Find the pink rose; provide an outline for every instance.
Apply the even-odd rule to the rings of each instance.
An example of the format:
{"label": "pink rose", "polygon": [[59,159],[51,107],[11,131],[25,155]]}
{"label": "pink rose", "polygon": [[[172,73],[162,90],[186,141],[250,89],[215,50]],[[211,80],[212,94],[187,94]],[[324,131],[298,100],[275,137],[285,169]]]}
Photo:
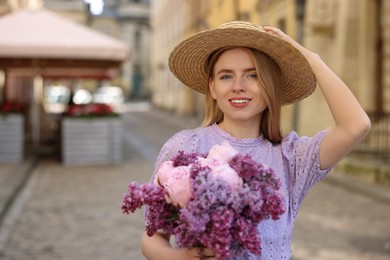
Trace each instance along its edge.
{"label": "pink rose", "polygon": [[174,170],[173,161],[164,161],[160,166],[156,174],[154,181],[154,183],[163,187],[163,184],[172,172],[173,168]]}
{"label": "pink rose", "polygon": [[241,188],[243,184],[243,182],[242,178],[238,175],[236,171],[229,166],[229,164],[225,163],[220,165],[210,167],[211,169],[211,173],[217,178],[219,178],[227,182],[232,190],[237,190]]}
{"label": "pink rose", "polygon": [[[159,181],[160,184],[168,194],[166,198],[167,202],[183,208],[186,207],[191,197],[190,184],[190,166],[178,166],[180,167],[175,167],[171,169],[166,175],[162,174],[163,178],[160,178]],[[169,168],[169,165],[166,167]]]}
{"label": "pink rose", "polygon": [[216,145],[212,146],[209,152],[207,157],[209,158],[213,158],[219,160],[221,160],[225,162],[229,162],[234,156],[238,154],[238,151],[233,148],[228,142],[224,142],[220,145]]}
{"label": "pink rose", "polygon": [[202,168],[207,166],[211,168],[211,167],[215,167],[220,165],[226,163],[226,162],[219,159],[209,157],[205,158],[201,157],[198,157],[198,160]]}

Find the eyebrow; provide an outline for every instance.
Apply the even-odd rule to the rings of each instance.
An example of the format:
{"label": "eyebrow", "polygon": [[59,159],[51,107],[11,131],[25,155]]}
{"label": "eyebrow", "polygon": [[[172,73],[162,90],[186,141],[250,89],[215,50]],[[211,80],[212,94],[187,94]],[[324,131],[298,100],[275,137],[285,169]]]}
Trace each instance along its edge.
{"label": "eyebrow", "polygon": [[[234,70],[226,69],[222,69],[215,74],[218,75],[222,73],[232,73],[233,71]],[[248,68],[243,70],[245,72],[257,71],[256,70],[255,68]]]}

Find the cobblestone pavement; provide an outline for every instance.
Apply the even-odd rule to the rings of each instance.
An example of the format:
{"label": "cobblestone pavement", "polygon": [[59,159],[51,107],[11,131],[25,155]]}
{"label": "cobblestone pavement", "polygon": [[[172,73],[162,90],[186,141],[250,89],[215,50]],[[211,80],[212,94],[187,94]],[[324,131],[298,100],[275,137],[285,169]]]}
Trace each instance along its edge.
{"label": "cobblestone pavement", "polygon": [[[143,214],[141,210],[132,215],[123,215],[120,210],[122,195],[126,190],[129,181],[145,182],[149,180],[157,153],[164,141],[180,128],[198,126],[199,119],[186,119],[156,111],[128,113],[124,118],[125,132],[124,138],[126,145],[124,162],[116,166],[62,166],[56,159],[44,158],[35,169],[25,187],[16,199],[4,219],[0,231],[0,259],[9,260],[45,259],[88,260],[143,259],[139,249],[141,235],[143,231]],[[369,259],[390,259],[390,204],[383,203],[329,184],[325,181],[316,185],[307,198],[298,216],[293,242],[293,251],[294,259],[354,259],[358,260]]]}
{"label": "cobblestone pavement", "polygon": [[294,259],[320,259],[343,260],[348,259],[355,260],[380,260],[390,259],[390,205],[375,201],[359,194],[349,192],[341,188],[330,185],[325,182],[316,184],[305,200],[301,209],[298,214],[293,239],[293,244],[292,248]]}
{"label": "cobblestone pavement", "polygon": [[18,198],[6,218],[7,228],[3,227],[0,233],[0,237],[6,236],[3,254],[0,259],[18,260],[27,259],[47,260],[58,259],[102,259],[142,259],[139,249],[141,235],[143,231],[142,211],[128,216],[122,214],[120,208],[122,195],[126,190],[127,184],[131,181],[147,182],[153,166],[134,151],[131,157],[119,166],[70,166],[64,167],[57,161],[46,159],[41,162],[34,172],[28,184]]}

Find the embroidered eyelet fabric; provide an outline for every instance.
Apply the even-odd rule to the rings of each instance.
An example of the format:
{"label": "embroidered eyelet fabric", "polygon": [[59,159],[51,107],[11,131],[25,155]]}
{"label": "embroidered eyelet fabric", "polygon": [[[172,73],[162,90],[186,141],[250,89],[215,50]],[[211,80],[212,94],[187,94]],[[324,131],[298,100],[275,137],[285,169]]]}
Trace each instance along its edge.
{"label": "embroidered eyelet fabric", "polygon": [[180,151],[187,153],[193,152],[202,153],[207,153],[214,144],[219,144],[225,141],[229,142],[235,149],[244,154],[250,154],[253,159],[261,163],[266,164],[273,168],[277,177],[281,180],[281,192],[285,200],[286,210],[279,220],[265,220],[261,222],[258,228],[261,239],[262,254],[259,256],[253,255],[249,252],[245,252],[240,256],[233,259],[237,260],[252,259],[252,260],[271,259],[290,259],[291,255],[291,244],[294,221],[300,206],[307,193],[314,184],[324,178],[333,168],[321,170],[319,162],[319,149],[321,140],[325,136],[326,131],[320,132],[313,137],[299,136],[294,132],[288,133],[282,140],[280,144],[275,145],[262,137],[251,139],[237,139],[223,130],[218,125],[214,124],[213,125],[179,132],[169,139],[163,146],[157,159],[155,170],[164,161],[169,160]]}

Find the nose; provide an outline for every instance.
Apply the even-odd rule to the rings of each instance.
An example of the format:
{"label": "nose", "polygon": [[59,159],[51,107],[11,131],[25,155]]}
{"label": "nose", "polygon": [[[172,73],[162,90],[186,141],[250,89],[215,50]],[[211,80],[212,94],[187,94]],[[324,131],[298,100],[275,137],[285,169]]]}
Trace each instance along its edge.
{"label": "nose", "polygon": [[245,90],[244,83],[242,79],[238,78],[236,78],[233,83],[233,92],[237,93],[242,92],[246,91]]}

